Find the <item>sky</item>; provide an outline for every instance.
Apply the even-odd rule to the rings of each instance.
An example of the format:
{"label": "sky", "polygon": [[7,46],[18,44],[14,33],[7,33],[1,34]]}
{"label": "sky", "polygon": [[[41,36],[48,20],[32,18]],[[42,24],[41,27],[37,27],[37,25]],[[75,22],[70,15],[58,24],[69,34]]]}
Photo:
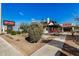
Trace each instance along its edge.
{"label": "sky", "polygon": [[2,3],[2,19],[5,20],[10,20],[14,21],[18,24],[22,23],[22,22],[26,23],[30,23],[32,20],[33,19],[38,20],[36,21],[41,21],[41,19],[48,18],[50,18],[52,20],[58,21],[56,22],[60,24],[65,23],[75,23],[74,19],[77,17],[79,17],[79,4],[77,3],[69,3],[71,4],[67,3]]}

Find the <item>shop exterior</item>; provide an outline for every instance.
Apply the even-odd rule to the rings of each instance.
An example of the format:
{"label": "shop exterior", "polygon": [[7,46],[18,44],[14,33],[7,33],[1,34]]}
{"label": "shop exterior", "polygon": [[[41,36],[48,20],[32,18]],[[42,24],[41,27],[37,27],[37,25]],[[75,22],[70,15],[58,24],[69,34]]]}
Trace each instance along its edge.
{"label": "shop exterior", "polygon": [[58,24],[54,21],[47,19],[47,22],[44,22],[48,24],[45,25],[47,31],[46,32],[48,31],[49,35],[50,34],[58,33],[60,30],[59,31],[60,25]]}
{"label": "shop exterior", "polygon": [[70,23],[65,23],[61,25],[57,25],[50,22],[47,27],[48,29],[48,33],[52,33],[57,32],[57,33],[64,32],[72,32],[79,31],[79,26],[74,25]]}
{"label": "shop exterior", "polygon": [[48,27],[48,32],[50,33],[59,32],[58,28],[61,27],[57,24],[52,23],[54,22],[50,22],[47,27]]}
{"label": "shop exterior", "polygon": [[60,25],[62,29],[62,32],[71,32],[74,31],[72,32],[79,31],[79,26],[71,24],[72,23],[65,23]]}
{"label": "shop exterior", "polygon": [[58,32],[58,28],[61,27],[57,24],[56,23],[56,22],[51,20],[48,18],[47,17],[47,21],[43,22],[44,33],[51,33]]}
{"label": "shop exterior", "polygon": [[79,26],[75,25],[71,23],[58,24],[54,22],[56,21],[51,21],[48,19],[47,18],[48,21],[43,23],[44,27],[44,31],[47,33],[53,33],[58,32],[56,33],[67,32],[72,32],[79,31]]}
{"label": "shop exterior", "polygon": [[70,32],[74,29],[73,28],[72,24],[69,23],[65,23],[60,25],[62,29],[62,32]]}

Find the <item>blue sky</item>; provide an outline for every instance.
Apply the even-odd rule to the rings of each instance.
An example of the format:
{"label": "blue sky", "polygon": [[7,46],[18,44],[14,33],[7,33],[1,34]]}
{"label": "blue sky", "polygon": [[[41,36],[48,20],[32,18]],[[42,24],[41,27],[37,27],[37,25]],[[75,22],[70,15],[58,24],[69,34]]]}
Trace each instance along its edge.
{"label": "blue sky", "polygon": [[32,18],[36,19],[36,20],[40,21],[40,19],[46,18],[50,17],[49,18],[58,22],[59,23],[67,23],[65,22],[70,23],[75,23],[74,20],[74,18],[79,16],[79,4],[75,3],[76,4],[72,3],[71,4],[65,3],[3,3],[2,6],[2,19],[5,20],[10,20],[14,21],[18,24],[22,22],[29,23],[30,23]]}

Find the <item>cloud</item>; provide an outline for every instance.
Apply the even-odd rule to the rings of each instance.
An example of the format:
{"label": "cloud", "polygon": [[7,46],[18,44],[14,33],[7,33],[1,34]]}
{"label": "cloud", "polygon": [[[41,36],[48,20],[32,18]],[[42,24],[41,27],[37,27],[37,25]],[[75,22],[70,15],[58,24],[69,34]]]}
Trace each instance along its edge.
{"label": "cloud", "polygon": [[24,15],[23,12],[19,12],[19,15],[22,15],[20,16]]}

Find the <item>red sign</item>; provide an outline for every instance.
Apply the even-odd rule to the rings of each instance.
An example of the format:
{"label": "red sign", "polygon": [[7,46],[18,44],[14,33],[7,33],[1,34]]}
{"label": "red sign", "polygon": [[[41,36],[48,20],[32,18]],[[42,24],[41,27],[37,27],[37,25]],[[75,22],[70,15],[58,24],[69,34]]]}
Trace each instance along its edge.
{"label": "red sign", "polygon": [[9,25],[14,26],[15,24],[15,22],[11,21],[4,21],[3,24],[5,25]]}
{"label": "red sign", "polygon": [[63,24],[62,27],[71,27],[73,25],[69,23],[65,23],[67,24]]}

